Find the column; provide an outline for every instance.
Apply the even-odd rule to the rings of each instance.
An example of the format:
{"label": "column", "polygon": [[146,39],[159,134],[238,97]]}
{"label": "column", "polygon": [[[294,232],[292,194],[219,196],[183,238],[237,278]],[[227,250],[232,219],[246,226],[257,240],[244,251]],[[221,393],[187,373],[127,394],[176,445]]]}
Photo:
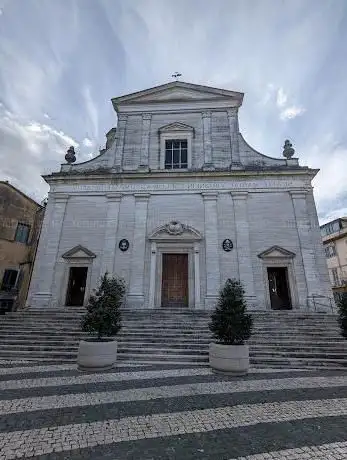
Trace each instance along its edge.
{"label": "column", "polygon": [[204,157],[204,161],[203,170],[214,170],[212,158],[212,150],[211,127],[211,112],[207,111],[202,113],[203,129],[203,143]]}
{"label": "column", "polygon": [[220,287],[220,278],[219,255],[218,233],[217,220],[218,220],[217,205],[218,193],[203,193],[205,212],[205,218],[204,222],[205,236],[206,259],[205,263],[206,269],[206,287],[205,308],[210,309],[214,307]]}
{"label": "column", "polygon": [[200,309],[201,307],[201,300],[200,279],[200,243],[195,243],[194,246],[194,296],[195,304],[194,308],[196,309]]}
{"label": "column", "polygon": [[121,194],[115,193],[110,194],[106,195],[107,203],[107,210],[105,231],[103,251],[102,260],[100,271],[100,275],[103,276],[106,271],[110,274],[114,274],[114,266],[115,254],[117,239],[117,227],[118,223],[120,206],[121,198]]}
{"label": "column", "polygon": [[148,308],[155,308],[155,293],[156,285],[155,287],[156,275],[156,268],[157,250],[157,246],[155,242],[151,242],[151,250],[150,271],[150,280],[149,295],[149,299]]}
{"label": "column", "polygon": [[236,246],[239,269],[239,278],[243,285],[246,292],[246,296],[250,306],[254,303],[255,299],[253,268],[250,240],[248,214],[248,205],[247,207],[248,192],[231,192],[234,206],[234,212],[236,235]]}
{"label": "column", "polygon": [[52,288],[61,234],[68,198],[68,194],[57,193],[49,195],[49,199],[47,204],[38,247],[28,299],[27,303],[34,307],[49,307],[53,305],[52,300]]}
{"label": "column", "polygon": [[237,109],[233,108],[227,110],[228,121],[229,125],[230,138],[231,156],[231,166],[236,168],[241,166],[239,148],[238,136],[239,132],[238,118]]}
{"label": "column", "polygon": [[[296,224],[304,269],[307,288],[307,294],[309,297],[315,294],[319,294],[320,288],[316,268],[314,248],[314,245],[312,241],[310,227],[310,221],[307,206],[306,197],[307,191],[291,191],[290,193],[292,199]],[[308,299],[300,299],[300,303],[305,305],[307,300]]]}
{"label": "column", "polygon": [[149,167],[149,145],[150,133],[150,129],[152,114],[148,113],[143,113],[142,116],[142,130],[141,151],[140,164],[138,169],[141,170],[148,171]]}
{"label": "column", "polygon": [[126,125],[127,119],[127,115],[125,114],[119,114],[118,116],[117,131],[117,140],[115,150],[114,161],[113,168],[114,168],[118,171],[120,171],[122,167],[122,161],[124,145]]}
{"label": "column", "polygon": [[136,307],[140,308],[143,307],[144,301],[144,278],[145,258],[146,238],[147,216],[147,211],[150,194],[143,194],[140,193],[134,194],[135,198],[135,224],[133,240],[130,283],[128,299],[129,304],[136,308]]}

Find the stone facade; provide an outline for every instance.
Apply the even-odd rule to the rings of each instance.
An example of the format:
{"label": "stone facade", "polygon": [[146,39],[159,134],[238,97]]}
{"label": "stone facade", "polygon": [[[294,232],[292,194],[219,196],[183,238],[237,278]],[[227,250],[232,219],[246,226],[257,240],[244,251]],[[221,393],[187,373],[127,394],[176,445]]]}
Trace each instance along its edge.
{"label": "stone facade", "polygon": [[327,262],[329,275],[333,291],[336,298],[339,298],[340,294],[347,291],[347,215],[329,222],[321,226],[321,234]]}
{"label": "stone facade", "polygon": [[[44,208],[7,182],[0,181],[0,312],[24,307],[28,290],[37,245],[44,212]],[[23,225],[23,232],[18,228]]]}
{"label": "stone facade", "polygon": [[[319,227],[311,183],[318,171],[300,166],[297,158],[271,158],[257,152],[246,143],[239,131],[238,111],[243,99],[242,93],[179,82],[172,83],[113,99],[113,104],[118,116],[118,125],[107,134],[107,146],[96,158],[84,163],[62,165],[61,171],[44,177],[51,188],[28,301],[30,305],[55,307],[65,305],[72,267],[88,267],[85,281],[83,303],[87,302],[91,290],[105,271],[118,274],[126,280],[128,288],[127,303],[130,308],[153,308],[161,306],[163,283],[163,254],[186,254],[188,258],[188,309],[210,309],[214,305],[220,286],[227,278],[236,277],[244,283],[250,308],[263,309],[274,308],[273,294],[277,278],[286,285],[289,308],[300,309],[310,308],[312,296],[320,296],[328,303],[332,295],[326,263],[321,244]],[[167,169],[165,151],[173,140],[188,152],[185,167]],[[233,248],[229,251],[222,247],[225,240],[231,240]],[[127,240],[129,248],[123,251],[122,240]]]}

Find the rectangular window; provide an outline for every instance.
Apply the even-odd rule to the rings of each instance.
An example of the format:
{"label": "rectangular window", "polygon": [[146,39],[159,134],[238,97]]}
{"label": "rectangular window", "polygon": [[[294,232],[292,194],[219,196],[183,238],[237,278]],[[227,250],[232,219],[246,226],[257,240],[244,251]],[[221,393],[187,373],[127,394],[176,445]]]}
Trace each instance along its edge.
{"label": "rectangular window", "polygon": [[335,245],[330,245],[325,247],[325,254],[327,258],[333,257],[336,256],[336,250]]}
{"label": "rectangular window", "polygon": [[18,223],[15,236],[15,241],[23,243],[27,243],[28,241],[30,230],[30,225],[21,223]]}
{"label": "rectangular window", "polygon": [[15,287],[17,279],[18,271],[16,270],[11,269],[7,269],[4,273],[3,279],[2,281],[1,290],[6,291],[10,291]]}
{"label": "rectangular window", "polygon": [[188,143],[186,139],[175,139],[171,140],[165,140],[165,169],[186,169],[188,166],[188,157],[187,153],[188,149]]}
{"label": "rectangular window", "polygon": [[332,269],[333,283],[336,286],[340,285],[339,284],[339,278],[337,268],[334,268]]}

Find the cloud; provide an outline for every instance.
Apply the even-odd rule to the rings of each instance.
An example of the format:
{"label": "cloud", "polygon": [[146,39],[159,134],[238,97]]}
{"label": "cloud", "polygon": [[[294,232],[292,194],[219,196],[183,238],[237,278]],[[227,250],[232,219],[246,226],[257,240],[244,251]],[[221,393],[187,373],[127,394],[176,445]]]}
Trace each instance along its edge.
{"label": "cloud", "polygon": [[284,107],[286,103],[288,98],[286,94],[284,92],[283,88],[280,87],[277,92],[277,106],[280,107]]}
{"label": "cloud", "polygon": [[[48,189],[48,185],[40,178],[40,174],[46,174],[60,169],[60,163],[65,162],[64,156],[68,147],[71,145],[78,147],[78,143],[70,136],[62,131],[57,129],[50,125],[31,120],[26,120],[17,116],[2,106],[0,109],[0,136],[1,140],[0,159],[0,163],[1,177],[19,188],[29,195],[40,201],[43,195],[47,193]],[[81,162],[85,158],[82,155]]]}
{"label": "cloud", "polygon": [[341,217],[347,217],[347,207],[342,207],[344,208],[340,208],[336,209],[331,212],[324,215],[320,218],[320,224],[322,225],[326,223]]}
{"label": "cloud", "polygon": [[[341,158],[347,148],[347,137],[344,120],[345,116],[344,88],[347,75],[347,64],[343,58],[346,53],[347,29],[344,25],[347,15],[347,2],[328,0],[308,0],[304,2],[288,0],[255,2],[251,0],[189,0],[162,1],[156,0],[70,0],[68,9],[61,1],[11,0],[6,3],[0,29],[0,88],[1,100],[26,132],[13,138],[13,132],[0,142],[0,154],[4,160],[0,166],[3,170],[12,162],[11,155],[16,155],[16,162],[30,168],[30,162],[34,160],[33,187],[40,182],[39,173],[43,168],[57,169],[67,146],[56,133],[67,133],[68,137],[81,141],[78,162],[92,154],[87,139],[97,146],[104,143],[104,135],[117,121],[109,99],[116,96],[147,88],[170,81],[172,73],[177,70],[183,74],[182,80],[245,92],[244,104],[240,112],[240,127],[248,142],[262,153],[280,157],[284,139],[290,138],[299,152],[300,163],[322,168],[315,183],[320,216],[347,206],[347,186],[340,177],[344,168]],[[338,178],[338,186],[331,180],[329,176]],[[36,122],[43,128],[36,133]],[[44,126],[51,128],[57,132],[45,131]],[[2,135],[6,124],[0,126]],[[5,0],[0,0],[1,9]]]}
{"label": "cloud", "polygon": [[280,115],[281,120],[293,119],[294,118],[302,114],[307,110],[302,107],[298,106],[291,106],[289,107],[288,107],[281,112]]}
{"label": "cloud", "polygon": [[89,85],[85,85],[82,89],[82,94],[84,99],[85,107],[88,117],[91,123],[91,127],[93,132],[93,137],[96,138],[98,137],[98,110],[96,104],[95,104],[91,95],[91,89]]}
{"label": "cloud", "polygon": [[92,147],[94,146],[94,142],[90,139],[87,137],[85,137],[82,142],[82,144],[86,147]]}

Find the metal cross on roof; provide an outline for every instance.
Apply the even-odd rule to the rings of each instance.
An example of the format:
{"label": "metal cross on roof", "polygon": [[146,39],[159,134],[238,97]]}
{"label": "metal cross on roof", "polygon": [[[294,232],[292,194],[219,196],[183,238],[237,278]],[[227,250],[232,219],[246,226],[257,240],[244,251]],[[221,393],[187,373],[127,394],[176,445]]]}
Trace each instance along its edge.
{"label": "metal cross on roof", "polygon": [[176,73],[172,74],[172,77],[176,79],[176,82],[182,75],[182,74],[178,72],[174,72]]}

